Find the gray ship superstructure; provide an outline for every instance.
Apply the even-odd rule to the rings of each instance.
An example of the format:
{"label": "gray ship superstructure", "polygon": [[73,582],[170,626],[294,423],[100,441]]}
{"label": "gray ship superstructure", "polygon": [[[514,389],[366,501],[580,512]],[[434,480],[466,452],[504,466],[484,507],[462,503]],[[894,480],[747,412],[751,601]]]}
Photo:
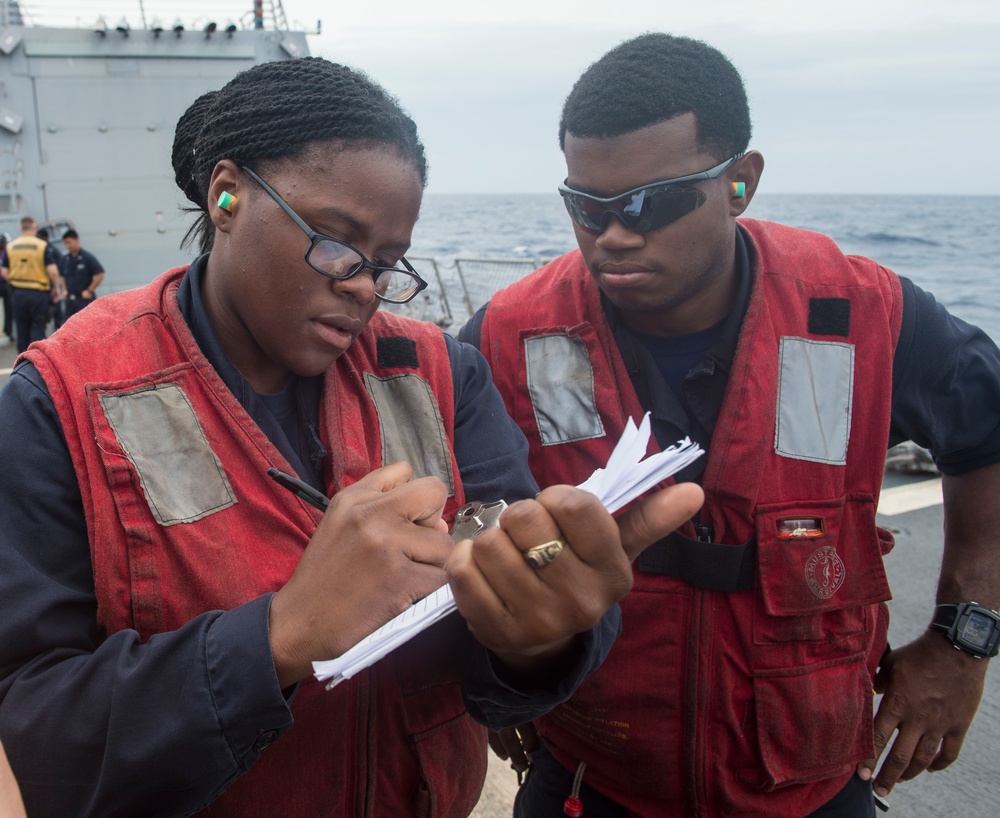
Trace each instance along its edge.
{"label": "gray ship superstructure", "polygon": [[258,2],[126,3],[104,0],[85,6],[91,20],[63,20],[51,7],[64,4],[0,0],[0,232],[17,236],[21,215],[32,215],[61,250],[60,236],[72,225],[80,234],[82,245],[98,257],[107,271],[104,293],[142,284],[166,269],[189,261],[192,253],[179,247],[193,217],[180,211],[186,201],[175,185],[170,158],[174,127],[179,115],[203,92],[220,87],[240,71],[262,62],[308,55],[305,32],[290,30],[281,2]]}

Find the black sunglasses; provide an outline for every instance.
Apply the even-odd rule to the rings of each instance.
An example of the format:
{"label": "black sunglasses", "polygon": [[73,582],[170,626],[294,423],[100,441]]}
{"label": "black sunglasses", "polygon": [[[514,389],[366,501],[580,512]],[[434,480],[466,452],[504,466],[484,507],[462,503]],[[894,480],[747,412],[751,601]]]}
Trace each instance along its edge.
{"label": "black sunglasses", "polygon": [[627,229],[641,233],[646,233],[669,224],[694,211],[707,200],[706,193],[690,185],[698,182],[717,178],[742,156],[742,152],[705,171],[647,184],[610,198],[602,198],[568,187],[565,183],[558,188],[568,212],[575,224],[592,235],[599,235],[607,228],[609,217],[617,218]]}
{"label": "black sunglasses", "polygon": [[251,169],[241,166],[241,170],[252,179],[264,190],[311,240],[304,257],[307,264],[317,272],[331,279],[340,281],[350,279],[366,269],[372,270],[376,296],[383,301],[396,304],[406,303],[429,285],[402,256],[399,260],[401,267],[379,265],[369,260],[358,250],[345,242],[313,231],[276,192]]}

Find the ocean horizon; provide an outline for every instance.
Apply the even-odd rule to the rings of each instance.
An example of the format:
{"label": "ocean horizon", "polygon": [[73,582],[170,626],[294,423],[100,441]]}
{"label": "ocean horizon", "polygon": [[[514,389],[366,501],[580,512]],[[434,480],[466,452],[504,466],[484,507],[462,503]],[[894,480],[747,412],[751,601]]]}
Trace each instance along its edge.
{"label": "ocean horizon", "polygon": [[[995,340],[1000,339],[1000,276],[996,275],[1000,250],[1000,196],[976,195],[919,196],[872,194],[846,195],[757,193],[745,214],[749,218],[768,220],[819,232],[831,237],[845,253],[862,255],[873,259],[930,292],[957,317],[981,327]],[[523,271],[576,247],[573,231],[560,196],[553,194],[426,194],[408,258],[432,258],[446,272],[459,258],[515,259],[525,262]]]}

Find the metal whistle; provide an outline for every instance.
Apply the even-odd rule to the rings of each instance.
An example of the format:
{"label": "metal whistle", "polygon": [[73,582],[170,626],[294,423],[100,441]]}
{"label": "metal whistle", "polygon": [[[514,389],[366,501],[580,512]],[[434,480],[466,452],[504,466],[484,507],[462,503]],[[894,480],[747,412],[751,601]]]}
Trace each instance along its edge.
{"label": "metal whistle", "polygon": [[454,525],[450,533],[453,540],[456,543],[464,539],[474,539],[484,529],[498,527],[500,514],[507,508],[507,504],[503,499],[487,504],[477,501],[471,501],[463,506],[456,512]]}

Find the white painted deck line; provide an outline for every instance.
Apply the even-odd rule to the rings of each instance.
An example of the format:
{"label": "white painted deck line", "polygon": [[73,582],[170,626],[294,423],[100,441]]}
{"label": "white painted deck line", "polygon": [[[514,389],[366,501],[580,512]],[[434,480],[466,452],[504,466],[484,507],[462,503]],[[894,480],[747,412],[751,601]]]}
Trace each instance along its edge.
{"label": "white painted deck line", "polygon": [[942,479],[938,477],[915,483],[893,487],[881,490],[878,508],[879,515],[892,516],[928,507],[942,503]]}

